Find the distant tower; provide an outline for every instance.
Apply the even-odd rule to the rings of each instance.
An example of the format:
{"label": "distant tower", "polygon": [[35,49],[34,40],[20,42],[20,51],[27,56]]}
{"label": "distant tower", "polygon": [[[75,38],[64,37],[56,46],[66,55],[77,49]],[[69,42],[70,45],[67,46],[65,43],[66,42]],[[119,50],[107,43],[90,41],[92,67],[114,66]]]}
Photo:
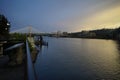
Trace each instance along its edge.
{"label": "distant tower", "polygon": [[31,37],[32,27],[30,27],[32,26],[28,27],[29,32],[28,30],[29,37]]}

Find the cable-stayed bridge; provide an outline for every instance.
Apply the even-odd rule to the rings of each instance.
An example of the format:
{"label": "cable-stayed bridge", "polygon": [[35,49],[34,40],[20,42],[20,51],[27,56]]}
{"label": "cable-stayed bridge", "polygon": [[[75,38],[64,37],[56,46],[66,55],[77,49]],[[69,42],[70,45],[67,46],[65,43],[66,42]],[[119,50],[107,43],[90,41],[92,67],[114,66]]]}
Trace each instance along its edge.
{"label": "cable-stayed bridge", "polygon": [[[37,75],[35,71],[35,67],[32,65],[34,65],[33,63],[36,59],[39,49],[40,51],[39,47],[36,46],[34,37],[35,36],[38,36],[42,34],[44,32],[40,32],[40,30],[38,29],[36,29],[32,27],[25,27],[20,29],[19,29],[9,32],[12,33],[24,33],[22,34],[26,33],[24,34],[30,34],[26,36],[25,41],[27,42],[24,42],[24,40],[20,42],[17,42],[17,38],[16,40],[14,44],[15,45],[11,45],[4,50],[3,49],[3,48],[4,47],[0,48],[1,49],[0,52],[2,49],[2,53],[3,55],[3,51],[6,51],[6,53],[7,53],[11,54],[9,53],[12,49],[13,53],[12,51],[12,56],[17,55],[14,59],[15,59],[16,64],[17,64],[18,56],[19,55],[27,56],[25,57],[20,56],[21,61],[26,61],[24,62],[26,66],[25,65],[26,72],[25,70],[26,74],[24,75],[27,75],[27,78],[25,79],[30,80],[37,80]],[[25,52],[27,54],[24,54],[24,50]],[[30,35],[33,34],[34,36],[32,36]]]}
{"label": "cable-stayed bridge", "polygon": [[43,34],[45,32],[41,32],[40,29],[36,29],[36,28],[29,26],[31,27],[26,27],[15,30],[14,30],[9,33],[26,33],[39,34]]}

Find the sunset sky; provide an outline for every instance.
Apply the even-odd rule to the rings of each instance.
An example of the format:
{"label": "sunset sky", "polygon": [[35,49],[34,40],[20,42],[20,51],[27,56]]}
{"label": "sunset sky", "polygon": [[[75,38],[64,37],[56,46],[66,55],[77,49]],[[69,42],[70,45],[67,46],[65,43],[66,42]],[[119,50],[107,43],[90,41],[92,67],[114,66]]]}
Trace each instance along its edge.
{"label": "sunset sky", "polygon": [[75,32],[83,30],[89,30],[105,28],[115,28],[120,26],[120,0],[0,0],[0,14],[4,14],[11,23],[11,31],[14,30],[15,30],[29,26],[31,26],[35,28],[41,32],[54,32],[59,30],[62,31]]}

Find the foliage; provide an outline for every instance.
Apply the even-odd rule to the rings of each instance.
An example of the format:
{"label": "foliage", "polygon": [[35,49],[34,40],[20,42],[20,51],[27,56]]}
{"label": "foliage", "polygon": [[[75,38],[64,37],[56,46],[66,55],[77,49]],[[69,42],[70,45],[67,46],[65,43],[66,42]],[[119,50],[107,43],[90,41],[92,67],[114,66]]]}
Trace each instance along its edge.
{"label": "foliage", "polygon": [[84,38],[91,38],[104,39],[120,39],[120,26],[119,28],[113,29],[101,29],[97,30],[85,31],[78,32],[69,34],[69,37],[73,37]]}
{"label": "foliage", "polygon": [[9,34],[10,22],[9,23],[7,19],[4,15],[0,15],[0,37],[4,39],[9,37]]}
{"label": "foliage", "polygon": [[11,33],[10,36],[11,40],[16,40],[25,41],[26,39],[26,34],[16,33]]}

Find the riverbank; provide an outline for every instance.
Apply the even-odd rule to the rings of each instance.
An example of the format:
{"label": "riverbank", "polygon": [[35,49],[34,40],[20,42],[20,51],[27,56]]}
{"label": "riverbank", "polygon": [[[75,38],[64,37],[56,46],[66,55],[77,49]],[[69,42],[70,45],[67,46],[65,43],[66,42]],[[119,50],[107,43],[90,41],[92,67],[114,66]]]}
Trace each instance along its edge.
{"label": "riverbank", "polygon": [[119,28],[113,29],[102,29],[94,30],[84,31],[72,33],[69,33],[67,37],[76,38],[86,38],[90,39],[88,38],[95,39],[109,39],[120,40],[120,26]]}

